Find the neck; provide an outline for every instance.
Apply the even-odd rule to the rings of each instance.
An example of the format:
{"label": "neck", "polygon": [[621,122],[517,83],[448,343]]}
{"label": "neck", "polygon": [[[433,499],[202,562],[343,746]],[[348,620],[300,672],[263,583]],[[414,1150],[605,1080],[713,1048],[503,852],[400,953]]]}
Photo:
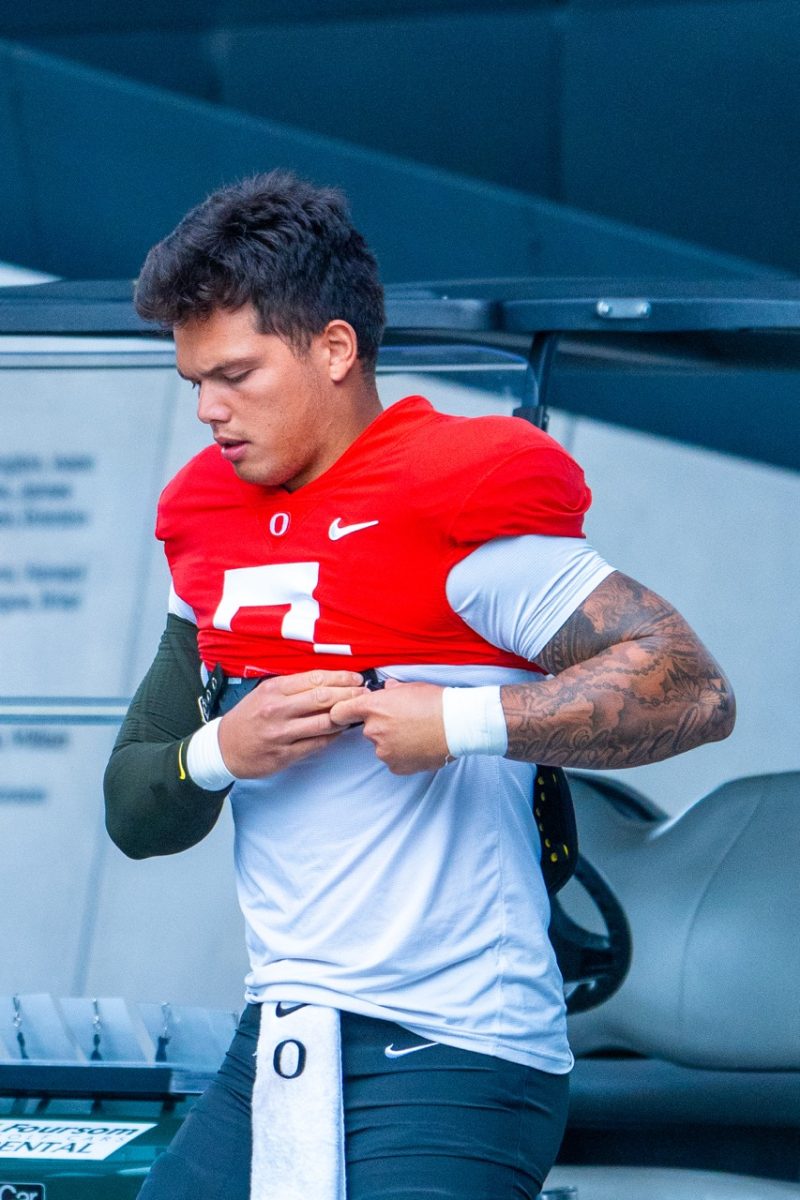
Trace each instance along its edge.
{"label": "neck", "polygon": [[316,478],[329,469],[361,434],[383,411],[374,377],[359,380],[357,384],[344,385],[344,390],[338,392],[338,402],[327,410],[327,434],[324,438],[325,451],[314,465],[312,472],[298,477],[289,484],[284,485],[288,491],[293,491]]}
{"label": "neck", "polygon": [[353,424],[357,429],[352,441],[383,411],[374,377],[363,381],[352,399],[351,408]]}

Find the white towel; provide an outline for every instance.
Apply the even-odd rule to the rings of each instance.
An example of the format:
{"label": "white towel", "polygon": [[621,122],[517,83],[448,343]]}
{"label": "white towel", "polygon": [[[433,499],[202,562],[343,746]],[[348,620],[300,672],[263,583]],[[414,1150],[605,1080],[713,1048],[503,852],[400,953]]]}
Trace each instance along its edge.
{"label": "white towel", "polygon": [[337,1009],[280,1002],[262,1004],[252,1108],[253,1147],[250,1200],[345,1200],[345,1174],[340,1021]]}

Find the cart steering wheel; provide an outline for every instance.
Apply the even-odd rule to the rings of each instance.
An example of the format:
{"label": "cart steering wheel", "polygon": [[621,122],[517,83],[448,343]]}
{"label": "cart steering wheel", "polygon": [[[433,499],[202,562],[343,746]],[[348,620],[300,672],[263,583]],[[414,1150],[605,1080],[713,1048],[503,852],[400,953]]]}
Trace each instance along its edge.
{"label": "cart steering wheel", "polygon": [[630,927],[622,907],[604,876],[579,854],[574,873],[574,880],[583,887],[601,916],[605,927],[605,933],[599,934],[586,929],[568,916],[557,896],[551,896],[551,919],[549,933],[564,980],[567,1010],[570,1014],[585,1011],[602,1003],[615,993],[622,984],[630,966],[632,947]]}

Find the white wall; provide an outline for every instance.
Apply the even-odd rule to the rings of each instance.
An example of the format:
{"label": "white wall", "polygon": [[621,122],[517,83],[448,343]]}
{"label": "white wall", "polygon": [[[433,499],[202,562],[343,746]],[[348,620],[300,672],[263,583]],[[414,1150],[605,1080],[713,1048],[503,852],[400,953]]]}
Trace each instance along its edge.
{"label": "white wall", "polygon": [[[0,509],[16,517],[25,512],[24,485],[67,484],[65,500],[38,499],[37,505],[86,512],[83,526],[0,526],[0,597],[29,596],[29,609],[0,613],[4,666],[17,694],[128,696],[150,661],[164,620],[167,580],[162,552],[151,532],[160,484],[208,439],[195,417],[192,392],[175,376],[168,351],[114,368],[99,365],[32,373],[0,351],[0,405],[5,438],[0,453]],[[800,476],[557,414],[550,429],[583,464],[596,499],[589,520],[589,538],[611,562],[670,598],[698,630],[732,677],[739,699],[739,723],[732,739],[662,764],[618,773],[674,814],[724,780],[751,773],[800,767],[795,681],[800,667],[796,630],[800,576],[796,526],[800,503]],[[102,825],[101,775],[114,730],[71,727],[64,741],[46,745],[19,743],[8,725],[0,729],[0,994],[21,991],[125,996],[132,1000],[238,1006],[245,963],[242,926],[234,896],[229,817],[200,847],[178,857],[131,863],[109,842]],[[412,390],[425,390],[439,406],[456,412],[510,411],[510,400],[491,401],[456,376],[381,378],[386,403]],[[75,599],[53,619],[26,570],[29,563],[87,566],[79,583],[62,589]],[[55,453],[92,456],[92,468],[65,474],[54,469]],[[514,392],[513,370],[501,371],[491,387]],[[36,452],[42,465],[15,469],[14,458]]]}
{"label": "white wall", "polygon": [[738,704],[737,728],[729,739],[662,763],[614,773],[671,812],[678,812],[722,782],[739,776],[800,768],[797,680],[800,675],[800,541],[797,535],[800,506],[800,474],[592,422],[556,415],[550,429],[583,465],[595,498],[587,524],[589,538],[611,563],[668,598],[690,622],[725,669],[734,685]]}

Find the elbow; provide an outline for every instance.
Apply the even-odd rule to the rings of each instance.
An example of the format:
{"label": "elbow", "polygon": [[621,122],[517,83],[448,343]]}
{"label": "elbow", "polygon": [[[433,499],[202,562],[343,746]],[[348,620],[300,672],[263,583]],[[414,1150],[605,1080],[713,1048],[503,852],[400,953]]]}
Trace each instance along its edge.
{"label": "elbow", "polygon": [[120,795],[115,772],[116,763],[113,756],[104,773],[103,788],[105,807],[105,826],[110,839],[123,854],[132,859],[142,859],[150,856],[151,852],[142,842],[139,822],[134,821],[122,795]]}
{"label": "elbow", "polygon": [[732,687],[727,679],[723,679],[723,691],[718,705],[719,715],[719,731],[717,740],[723,740],[731,734],[735,726],[736,718],[736,698]]}
{"label": "elbow", "polygon": [[137,860],[146,858],[151,856],[151,852],[140,844],[138,839],[131,835],[132,831],[125,821],[119,819],[113,811],[107,806],[105,823],[107,832],[111,840],[121,852],[131,859]]}
{"label": "elbow", "polygon": [[685,677],[687,685],[685,695],[691,715],[687,712],[688,721],[693,730],[689,738],[696,746],[724,740],[729,737],[734,728],[736,719],[736,699],[732,685],[723,669],[702,643],[698,641],[695,648],[694,661],[688,665]]}
{"label": "elbow", "polygon": [[729,680],[720,672],[710,683],[708,694],[709,716],[707,724],[707,741],[721,741],[729,737],[734,728],[736,720],[736,700],[734,692]]}

